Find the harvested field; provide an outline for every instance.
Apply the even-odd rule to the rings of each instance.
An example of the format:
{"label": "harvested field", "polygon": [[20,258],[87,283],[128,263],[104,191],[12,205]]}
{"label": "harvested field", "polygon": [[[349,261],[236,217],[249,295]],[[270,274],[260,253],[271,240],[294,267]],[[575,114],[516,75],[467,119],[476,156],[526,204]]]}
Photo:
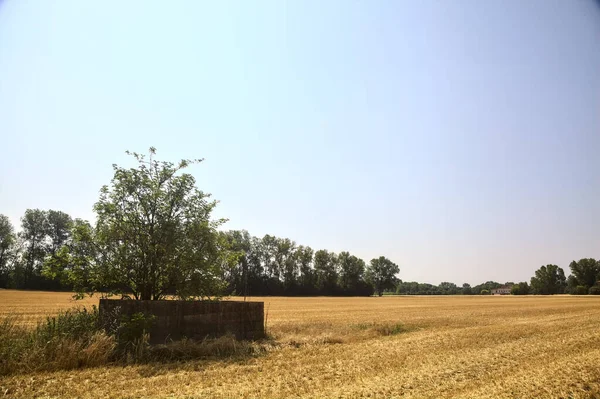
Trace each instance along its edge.
{"label": "harvested field", "polygon": [[[131,397],[232,398],[332,397],[341,398],[365,397],[450,398],[600,398],[600,297],[587,296],[519,297],[458,297],[302,298],[251,298],[264,301],[268,320],[268,330],[275,342],[265,354],[244,358],[216,359],[176,363],[121,366],[111,365],[87,369],[12,375],[0,378],[0,397],[58,397],[113,398]],[[70,294],[0,290],[0,316],[22,314],[21,323],[32,325],[45,316],[78,304],[94,305],[98,299],[89,299],[76,303],[70,300]]]}

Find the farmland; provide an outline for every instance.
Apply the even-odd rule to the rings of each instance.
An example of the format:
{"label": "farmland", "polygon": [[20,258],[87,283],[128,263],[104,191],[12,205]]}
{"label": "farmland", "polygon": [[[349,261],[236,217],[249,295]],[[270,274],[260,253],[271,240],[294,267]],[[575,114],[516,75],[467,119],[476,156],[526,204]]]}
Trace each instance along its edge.
{"label": "farmland", "polygon": [[[364,397],[463,398],[596,398],[600,394],[600,297],[552,296],[496,297],[482,296],[402,297],[338,298],[325,297],[293,298],[271,297],[250,299],[264,301],[268,320],[267,328],[274,342],[265,353],[247,358],[221,358],[175,363],[120,366],[112,365],[78,370],[14,374],[0,378],[0,396],[15,397],[187,397],[246,397],[332,397],[341,398]],[[0,290],[0,317],[18,314],[20,323],[33,326],[46,315],[77,305],[97,304],[97,297],[74,303],[68,293],[54,293]]]}

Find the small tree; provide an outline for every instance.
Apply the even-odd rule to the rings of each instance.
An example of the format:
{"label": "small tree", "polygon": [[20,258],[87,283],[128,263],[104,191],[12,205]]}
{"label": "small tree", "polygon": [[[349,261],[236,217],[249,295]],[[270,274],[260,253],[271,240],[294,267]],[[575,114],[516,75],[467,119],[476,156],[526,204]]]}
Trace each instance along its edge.
{"label": "small tree", "polygon": [[385,257],[382,256],[371,260],[365,274],[366,279],[373,287],[376,293],[380,296],[382,296],[385,289],[393,288],[396,284],[397,280],[396,276],[399,272],[399,267],[394,263]]}
{"label": "small tree", "polygon": [[183,298],[203,297],[218,294],[224,286],[223,270],[237,262],[237,253],[229,251],[225,235],[216,230],[227,220],[223,219],[211,220],[211,214],[217,203],[207,194],[197,189],[193,175],[179,172],[200,160],[182,160],[177,164],[153,160],[155,149],[151,147],[148,161],[143,155],[127,152],[137,160],[139,167],[127,169],[113,164],[114,176],[110,185],[102,187],[99,201],[93,206],[98,216],[95,229],[84,223],[75,223],[78,230],[73,235],[73,241],[66,250],[58,251],[54,264],[48,266],[48,271],[67,276],[78,289],[92,292],[99,291],[132,296],[136,299],[147,300],[159,300],[170,294]]}

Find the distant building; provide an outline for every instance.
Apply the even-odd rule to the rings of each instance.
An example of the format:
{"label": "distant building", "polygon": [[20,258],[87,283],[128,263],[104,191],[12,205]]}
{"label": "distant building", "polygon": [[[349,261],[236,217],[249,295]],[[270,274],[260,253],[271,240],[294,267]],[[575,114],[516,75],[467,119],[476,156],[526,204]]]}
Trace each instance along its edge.
{"label": "distant building", "polygon": [[491,294],[494,295],[511,295],[512,285],[506,285],[495,289],[493,289],[491,290]]}

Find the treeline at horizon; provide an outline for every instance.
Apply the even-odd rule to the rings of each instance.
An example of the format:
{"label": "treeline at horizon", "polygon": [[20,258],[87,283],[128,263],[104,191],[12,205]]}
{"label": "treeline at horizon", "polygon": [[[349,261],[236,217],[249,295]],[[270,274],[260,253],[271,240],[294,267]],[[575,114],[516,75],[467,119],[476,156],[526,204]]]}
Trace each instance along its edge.
{"label": "treeline at horizon", "polygon": [[[600,262],[592,258],[586,258],[571,262],[569,266],[571,273],[566,279],[564,270],[556,265],[546,265],[537,270],[529,282],[503,283],[489,281],[473,286],[467,283],[460,285],[445,281],[438,285],[398,279],[399,267],[384,256],[373,259],[368,263],[346,251],[336,253],[323,249],[316,250],[308,246],[300,245],[291,239],[267,235],[261,238],[252,236],[245,229],[219,232],[228,244],[228,250],[237,255],[237,261],[223,272],[223,295],[280,296],[369,296],[374,294],[423,295],[489,295],[493,289],[512,285],[512,295],[542,294],[600,294]],[[17,233],[7,217],[0,214],[0,288],[60,291],[71,291],[74,287],[46,272],[48,264],[63,246],[69,246],[75,230],[83,225],[93,230],[89,222],[73,218],[65,212],[52,210],[28,209],[21,219],[21,230]]]}

